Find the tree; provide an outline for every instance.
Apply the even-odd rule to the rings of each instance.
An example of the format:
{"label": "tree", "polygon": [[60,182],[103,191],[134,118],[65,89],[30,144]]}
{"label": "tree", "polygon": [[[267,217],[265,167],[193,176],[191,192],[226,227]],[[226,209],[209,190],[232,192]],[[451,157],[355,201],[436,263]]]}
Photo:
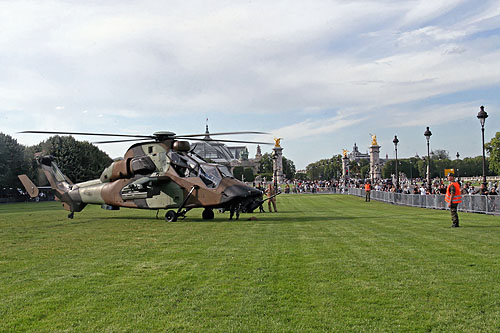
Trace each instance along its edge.
{"label": "tree", "polygon": [[369,178],[370,176],[370,166],[368,165],[363,165],[363,167],[362,165],[360,169],[361,177],[362,178]]}
{"label": "tree", "polygon": [[70,136],[53,136],[37,145],[30,147],[31,153],[42,152],[46,155],[53,155],[56,159],[57,163],[61,170],[68,178],[74,182],[81,182],[97,178],[99,178],[104,168],[111,164],[112,160],[108,155],[95,146],[86,141],[78,141]]}
{"label": "tree", "polygon": [[442,149],[435,149],[437,150],[433,150],[430,154],[432,159],[445,160],[449,160],[449,154],[446,150]]}
{"label": "tree", "polygon": [[300,180],[305,180],[309,179],[307,178],[307,174],[305,173],[301,173],[303,172],[299,173],[297,172],[295,175],[295,179]]}
{"label": "tree", "polygon": [[350,161],[349,164],[349,171],[350,177],[360,177],[360,174],[361,168],[359,163],[355,161]]}
{"label": "tree", "polygon": [[252,168],[244,168],[243,173],[243,177],[244,181],[250,182],[254,181],[255,177]]}
{"label": "tree", "polygon": [[1,133],[0,134],[0,187],[13,188],[17,188],[20,184],[16,175],[27,173],[29,174],[29,164],[25,156],[25,152],[26,148],[20,144],[15,139],[8,135]]}
{"label": "tree", "polygon": [[237,166],[233,168],[233,175],[235,179],[242,180],[242,176],[243,174],[244,168],[240,166]]}
{"label": "tree", "polygon": [[287,159],[283,156],[283,172],[286,178],[290,180],[294,178],[296,171],[294,163],[291,160]]}
{"label": "tree", "polygon": [[[259,174],[263,175],[263,174],[272,176],[273,172],[273,156],[269,153],[264,153],[260,161]],[[283,167],[283,173],[287,179],[293,179],[296,171],[293,161],[288,159],[284,155],[282,159]]]}
{"label": "tree", "polygon": [[395,160],[388,160],[384,165],[382,169],[382,177],[385,178],[391,178],[391,174],[392,176],[395,172]]}
{"label": "tree", "polygon": [[264,154],[263,154],[261,159],[260,162],[259,173],[271,173],[272,175],[273,169],[273,164],[272,157],[270,153],[266,153]]}
{"label": "tree", "polygon": [[332,156],[333,157],[329,159],[323,159],[319,161],[311,163],[306,166],[306,171],[307,179],[312,180],[329,179],[333,179],[342,175],[342,158],[340,154]]}
{"label": "tree", "polygon": [[500,132],[497,132],[495,136],[491,140],[491,141],[485,144],[485,147],[489,155],[489,170],[491,170],[494,174],[499,175],[500,175]]}

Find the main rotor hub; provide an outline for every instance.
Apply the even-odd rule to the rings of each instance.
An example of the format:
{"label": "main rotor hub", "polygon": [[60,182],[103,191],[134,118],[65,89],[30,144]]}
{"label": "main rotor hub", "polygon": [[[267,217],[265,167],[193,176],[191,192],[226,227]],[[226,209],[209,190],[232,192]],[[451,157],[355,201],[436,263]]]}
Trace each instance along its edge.
{"label": "main rotor hub", "polygon": [[157,141],[162,141],[170,139],[174,139],[176,134],[174,132],[166,131],[157,131],[159,132],[155,132],[153,135]]}

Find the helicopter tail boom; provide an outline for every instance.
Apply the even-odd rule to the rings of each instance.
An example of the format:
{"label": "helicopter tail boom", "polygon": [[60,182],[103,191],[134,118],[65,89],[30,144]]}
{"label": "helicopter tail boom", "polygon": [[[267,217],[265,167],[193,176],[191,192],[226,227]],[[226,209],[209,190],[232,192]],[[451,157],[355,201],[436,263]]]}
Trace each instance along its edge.
{"label": "helicopter tail boom", "polygon": [[[72,213],[68,216],[72,218],[74,212],[80,212],[86,205],[77,191],[72,191],[73,183],[64,175],[55,162],[55,157],[48,155],[50,156],[37,156],[37,163],[45,175],[57,199],[63,203],[63,207]],[[20,178],[29,194],[32,195],[30,188],[35,185],[31,182],[26,182],[21,179],[23,175],[18,178]]]}

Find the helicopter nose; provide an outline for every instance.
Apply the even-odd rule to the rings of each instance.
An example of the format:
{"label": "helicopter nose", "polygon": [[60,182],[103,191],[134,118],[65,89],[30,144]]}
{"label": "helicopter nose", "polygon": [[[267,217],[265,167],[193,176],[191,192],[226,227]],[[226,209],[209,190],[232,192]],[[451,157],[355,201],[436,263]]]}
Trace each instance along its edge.
{"label": "helicopter nose", "polygon": [[232,185],[234,186],[230,186],[224,190],[224,193],[227,197],[232,198],[237,197],[242,198],[255,197],[259,197],[263,196],[261,191],[251,187],[240,185]]}

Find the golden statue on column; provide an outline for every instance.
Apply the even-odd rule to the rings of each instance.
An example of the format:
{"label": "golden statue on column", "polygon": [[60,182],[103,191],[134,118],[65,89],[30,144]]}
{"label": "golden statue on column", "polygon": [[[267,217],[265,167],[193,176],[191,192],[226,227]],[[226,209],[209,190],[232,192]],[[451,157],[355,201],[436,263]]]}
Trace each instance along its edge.
{"label": "golden statue on column", "polygon": [[280,140],[283,138],[274,138],[275,143],[275,147],[278,148],[282,147],[280,145]]}

